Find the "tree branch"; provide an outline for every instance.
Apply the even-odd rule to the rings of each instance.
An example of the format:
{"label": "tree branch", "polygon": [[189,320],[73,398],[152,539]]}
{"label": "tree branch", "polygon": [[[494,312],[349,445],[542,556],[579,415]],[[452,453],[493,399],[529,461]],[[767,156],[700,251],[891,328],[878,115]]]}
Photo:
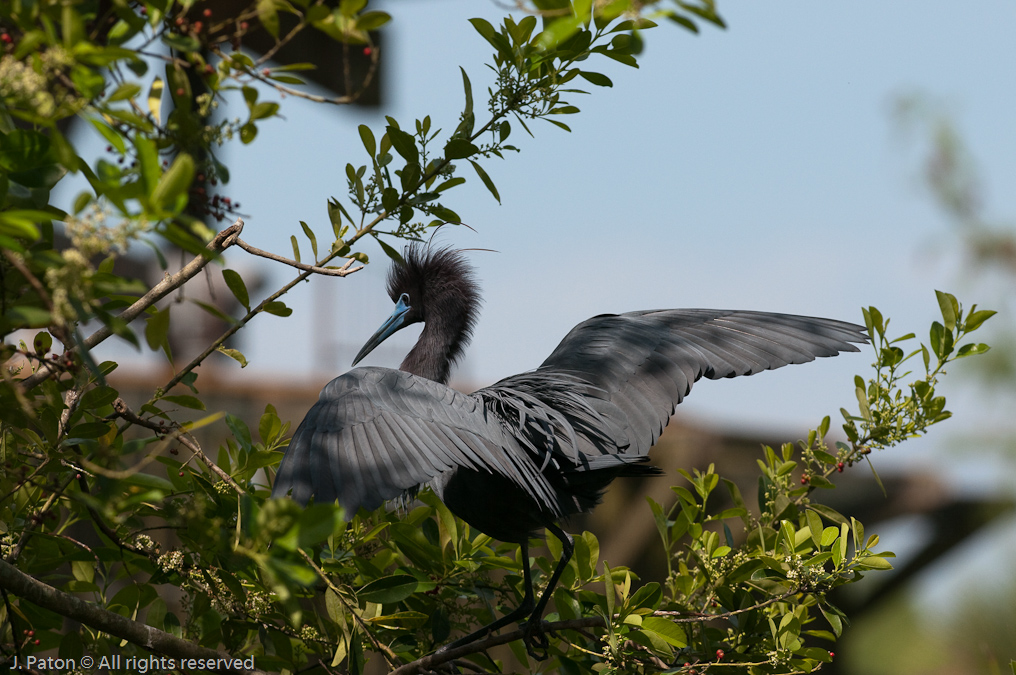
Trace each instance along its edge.
{"label": "tree branch", "polygon": [[350,267],[355,260],[350,258],[341,268],[327,268],[306,264],[271,253],[255,247],[242,240],[237,238],[236,245],[249,253],[291,266],[300,270],[328,276],[336,276],[343,277],[363,269],[362,265],[358,267],[350,269]]}
{"label": "tree branch", "polygon": [[[163,280],[151,288],[147,293],[121,313],[118,318],[129,323],[138,317],[150,307],[200,272],[207,264],[235,242],[244,225],[242,219],[238,218],[234,224],[220,231],[206,247],[206,251],[199,255],[175,274],[166,276]],[[44,363],[36,373],[22,380],[20,384],[23,391],[30,390],[53,375],[56,370]],[[83,341],[84,349],[90,350],[111,336],[113,332],[109,326],[103,326]],[[75,351],[74,347],[67,351]]]}
{"label": "tree branch", "polygon": [[[37,580],[4,561],[0,561],[0,588],[9,592],[40,607],[128,641],[154,653],[177,659],[194,659],[234,661],[237,657],[194,644],[165,632],[94,605]],[[241,673],[259,675],[268,675],[263,671],[221,667],[212,669],[222,673]]]}

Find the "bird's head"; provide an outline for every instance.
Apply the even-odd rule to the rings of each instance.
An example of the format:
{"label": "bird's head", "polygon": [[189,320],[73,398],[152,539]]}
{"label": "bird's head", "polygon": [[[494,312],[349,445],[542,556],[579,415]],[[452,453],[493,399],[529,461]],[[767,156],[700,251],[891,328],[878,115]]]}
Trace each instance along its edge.
{"label": "bird's head", "polygon": [[477,317],[480,304],[479,290],[471,269],[461,252],[446,248],[434,249],[418,244],[412,244],[404,250],[402,261],[394,261],[388,275],[387,288],[390,297],[396,304],[392,314],[365,344],[353,361],[354,366],[385,340],[401,329],[418,322],[425,322],[428,326],[426,342],[423,335],[413,352],[426,347],[434,359],[445,360],[445,367],[456,360],[469,340]]}

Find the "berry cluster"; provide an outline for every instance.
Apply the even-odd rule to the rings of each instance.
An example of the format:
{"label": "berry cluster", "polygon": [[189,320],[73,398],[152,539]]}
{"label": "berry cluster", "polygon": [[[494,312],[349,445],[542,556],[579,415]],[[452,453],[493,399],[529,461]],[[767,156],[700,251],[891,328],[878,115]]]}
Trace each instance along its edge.
{"label": "berry cluster", "polygon": [[[241,206],[239,202],[234,202],[230,197],[217,194],[209,195],[206,186],[206,175],[199,172],[190,190],[190,204],[193,213],[203,216],[213,218],[219,222],[237,216]],[[219,183],[215,177],[211,177],[207,182],[211,186],[215,186]]]}

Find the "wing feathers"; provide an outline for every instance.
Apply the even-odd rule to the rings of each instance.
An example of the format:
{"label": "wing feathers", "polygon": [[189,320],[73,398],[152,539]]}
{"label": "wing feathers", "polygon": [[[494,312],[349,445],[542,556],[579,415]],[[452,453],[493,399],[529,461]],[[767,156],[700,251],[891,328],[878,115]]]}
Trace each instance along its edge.
{"label": "wing feathers", "polygon": [[[547,479],[560,480],[561,472],[592,471],[638,460],[658,438],[676,406],[700,377],[715,379],[746,375],[849,351],[866,340],[861,326],[827,319],[778,314],[711,310],[659,310],[595,317],[575,327],[536,371],[514,376],[469,396],[406,372],[382,368],[357,368],[329,382],[295,433],[277,473],[272,496],[291,494],[297,502],[337,500],[349,510],[375,507],[431,481],[443,482],[456,467],[497,474],[523,489],[552,518],[561,514],[561,497]],[[607,455],[631,455],[627,460]]]}

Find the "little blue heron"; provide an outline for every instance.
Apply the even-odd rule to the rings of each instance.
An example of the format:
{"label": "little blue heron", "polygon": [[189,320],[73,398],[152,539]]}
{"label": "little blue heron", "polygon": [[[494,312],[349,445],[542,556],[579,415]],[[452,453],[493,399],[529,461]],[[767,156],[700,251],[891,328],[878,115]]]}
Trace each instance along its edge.
{"label": "little blue heron", "polygon": [[[353,366],[397,330],[421,321],[426,326],[399,368],[357,367],[327,384],[294,435],[279,467],[272,496],[288,495],[300,503],[338,501],[350,515],[362,507],[372,511],[388,500],[410,497],[428,483],[452,512],[485,534],[521,546],[525,589],[519,608],[449,646],[460,646],[528,616],[525,642],[530,653],[548,646],[539,624],[550,596],[574,549],[571,537],[559,527],[558,520],[593,509],[614,477],[659,475],[646,456],[678,405],[700,377],[715,379],[747,375],[858,349],[852,343],[867,342],[861,326],[835,320],[761,312],[696,309],[674,309],[598,315],[574,327],[537,370],[512,376],[467,396],[446,386],[451,365],[462,355],[476,320],[481,298],[471,270],[459,251],[410,245],[388,273],[387,291],[396,304],[394,312],[357,354]],[[528,540],[545,527],[562,542],[563,553],[539,601],[535,605],[528,553]]]}

